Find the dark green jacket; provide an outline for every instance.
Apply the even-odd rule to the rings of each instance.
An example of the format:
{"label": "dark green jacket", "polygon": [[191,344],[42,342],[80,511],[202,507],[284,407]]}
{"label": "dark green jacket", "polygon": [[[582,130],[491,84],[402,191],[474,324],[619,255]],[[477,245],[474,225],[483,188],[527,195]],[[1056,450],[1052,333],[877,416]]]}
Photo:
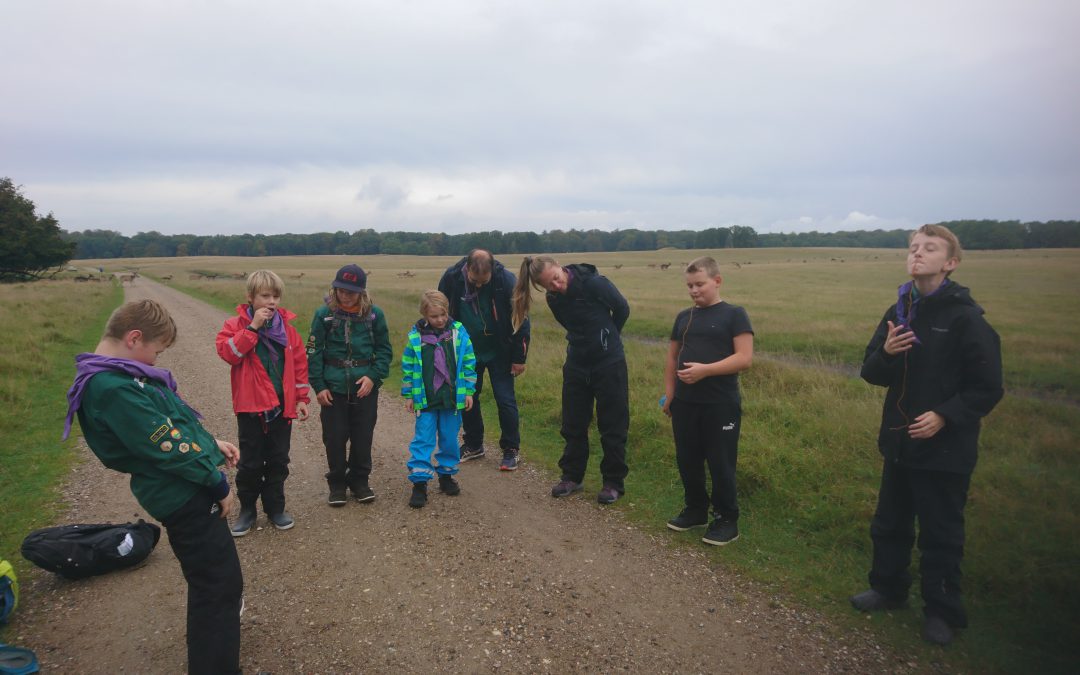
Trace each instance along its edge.
{"label": "dark green jacket", "polygon": [[[336,393],[355,395],[358,387],[354,382],[365,376],[369,377],[378,389],[389,373],[392,351],[386,320],[381,309],[373,306],[371,312],[364,317],[343,312],[333,312],[325,305],[316,310],[307,344],[309,382],[316,393],[326,390]],[[353,365],[341,365],[349,361]],[[366,361],[363,365],[356,363]]]}
{"label": "dark green jacket", "polygon": [[78,413],[79,422],[87,444],[107,468],[131,474],[130,487],[139,504],[156,520],[164,520],[201,490],[215,487],[221,482],[222,474],[217,467],[225,462],[214,438],[200,423],[193,412],[167,387],[153,380],[135,378],[121,372],[104,372],[94,375],[88,382]]}

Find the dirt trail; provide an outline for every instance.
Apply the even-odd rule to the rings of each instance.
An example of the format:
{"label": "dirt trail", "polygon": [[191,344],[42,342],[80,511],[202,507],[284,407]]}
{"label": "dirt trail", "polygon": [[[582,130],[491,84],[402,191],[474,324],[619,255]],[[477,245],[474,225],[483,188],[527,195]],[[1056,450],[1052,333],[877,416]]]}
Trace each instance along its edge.
{"label": "dirt trail", "polygon": [[[562,672],[815,672],[905,670],[914,667],[863,635],[840,635],[814,613],[785,606],[754,585],[710,563],[701,552],[668,548],[666,536],[653,536],[627,524],[616,511],[597,506],[591,494],[558,501],[547,495],[552,479],[525,465],[515,473],[500,473],[491,457],[462,466],[462,495],[448,498],[435,490],[426,509],[409,509],[405,462],[413,424],[390,385],[383,394],[375,437],[374,503],[334,509],[326,506],[325,465],[317,417],[294,427],[291,474],[286,486],[288,507],[298,522],[294,530],[276,532],[260,513],[259,529],[236,541],[245,574],[246,611],[242,619],[242,664],[246,672],[309,673],[453,671]],[[23,600],[9,640],[37,651],[45,672],[116,673],[183,673],[185,589],[178,566],[164,538],[146,565],[134,570],[72,583],[38,570],[24,580]],[[142,277],[126,291],[128,299],[150,297],[165,302],[178,322],[181,339],[158,362],[176,373],[182,394],[207,416],[205,424],[214,434],[235,441],[235,421],[231,413],[228,368],[214,353],[213,340],[227,314]],[[130,494],[125,477],[103,469],[84,447],[88,459],[74,471],[65,492],[71,508],[63,522],[122,522],[146,516]]]}

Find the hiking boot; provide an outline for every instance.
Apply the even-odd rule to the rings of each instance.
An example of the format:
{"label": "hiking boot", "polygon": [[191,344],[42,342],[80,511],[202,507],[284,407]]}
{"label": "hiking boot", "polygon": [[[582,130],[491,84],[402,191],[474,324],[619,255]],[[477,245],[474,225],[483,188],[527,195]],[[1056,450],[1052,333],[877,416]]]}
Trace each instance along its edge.
{"label": "hiking boot", "polygon": [[473,448],[463,444],[460,448],[460,461],[463,462],[481,458],[486,454],[483,445],[477,448]]}
{"label": "hiking boot", "polygon": [[942,646],[949,645],[952,641],[954,636],[954,632],[951,626],[943,619],[937,616],[925,616],[921,634],[924,640],[931,643]]}
{"label": "hiking boot", "polygon": [[242,507],[238,516],[231,528],[231,533],[233,537],[241,537],[247,534],[253,527],[257,519],[257,513],[255,507]]}
{"label": "hiking boot", "polygon": [[408,503],[411,508],[421,508],[425,506],[427,502],[427,483],[425,482],[413,483],[412,492]]}
{"label": "hiking boot", "polygon": [[295,523],[291,515],[285,512],[281,512],[273,514],[269,514],[268,518],[275,528],[279,530],[287,530],[292,528]]}
{"label": "hiking boot", "polygon": [[330,490],[328,500],[328,504],[335,507],[339,507],[344,506],[347,502],[347,498],[346,489],[343,487],[332,487]]}
{"label": "hiking boot", "polygon": [[605,485],[600,491],[597,496],[598,503],[605,505],[612,504],[621,497],[621,493],[616,487]]}
{"label": "hiking boot", "polygon": [[559,498],[568,496],[583,489],[583,484],[568,480],[562,480],[551,489],[551,495],[556,498]]}
{"label": "hiking boot", "polygon": [[896,600],[890,598],[872,588],[848,598],[851,604],[856,609],[863,612],[869,612],[898,609],[902,607],[907,603],[903,600]]}
{"label": "hiking boot", "polygon": [[373,501],[375,498],[375,494],[366,481],[353,487],[352,490],[355,500],[360,503],[367,503]]}
{"label": "hiking boot", "polygon": [[717,546],[723,546],[731,543],[738,539],[739,533],[737,523],[733,521],[716,518],[712,522],[702,539],[704,543]]}
{"label": "hiking boot", "polygon": [[440,474],[438,478],[440,491],[449,496],[455,496],[460,494],[461,489],[459,484],[452,475],[444,475]]}
{"label": "hiking boot", "polygon": [[515,471],[518,467],[519,450],[515,448],[504,449],[502,458],[499,469],[502,471]]}
{"label": "hiking boot", "polygon": [[667,522],[667,527],[672,530],[680,532],[686,531],[692,528],[703,526],[708,524],[709,520],[707,514],[687,508],[684,508],[680,514]]}

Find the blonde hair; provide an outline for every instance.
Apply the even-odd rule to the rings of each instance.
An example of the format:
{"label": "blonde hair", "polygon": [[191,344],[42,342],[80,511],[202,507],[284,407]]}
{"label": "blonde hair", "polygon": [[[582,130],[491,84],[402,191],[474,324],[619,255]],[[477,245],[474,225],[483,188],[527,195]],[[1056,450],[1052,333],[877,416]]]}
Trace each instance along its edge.
{"label": "blonde hair", "polygon": [[283,295],[284,288],[284,284],[281,278],[275,272],[268,270],[258,270],[248,275],[246,286],[248,300],[252,300],[257,293],[265,289],[270,290],[274,295],[279,297]]}
{"label": "blonde hair", "polygon": [[548,266],[560,264],[552,257],[545,255],[538,256],[525,256],[513,291],[512,300],[512,323],[514,332],[518,331],[527,317],[531,304],[531,293],[533,288],[545,291],[538,283],[539,276]]}
{"label": "blonde hair", "polygon": [[943,225],[925,224],[909,235],[909,245],[916,235],[921,234],[930,237],[935,237],[940,238],[946,241],[949,249],[948,254],[950,258],[954,258],[959,262],[962,257],[962,250],[960,242],[958,238],[953,232]]}
{"label": "blonde hair", "polygon": [[[361,316],[365,316],[369,314],[373,307],[373,301],[368,293],[365,289],[364,291],[359,292],[358,307],[357,313]],[[342,309],[337,296],[337,291],[342,289],[337,289],[331,286],[329,292],[327,303],[331,311],[337,311]]]}
{"label": "blonde hair", "polygon": [[711,279],[721,275],[720,267],[716,260],[708,256],[703,256],[693,260],[685,267],[685,274],[692,274],[698,272],[705,272]]}
{"label": "blonde hair", "polygon": [[422,316],[426,317],[429,312],[432,308],[439,308],[445,311],[449,317],[449,301],[446,295],[437,290],[425,290],[421,296],[419,306],[419,310]]}
{"label": "blonde hair", "polygon": [[174,343],[178,335],[177,326],[165,307],[156,301],[146,299],[126,303],[115,310],[109,317],[104,334],[105,338],[121,340],[132,330],[142,331],[143,339],[148,342],[160,341],[167,347]]}

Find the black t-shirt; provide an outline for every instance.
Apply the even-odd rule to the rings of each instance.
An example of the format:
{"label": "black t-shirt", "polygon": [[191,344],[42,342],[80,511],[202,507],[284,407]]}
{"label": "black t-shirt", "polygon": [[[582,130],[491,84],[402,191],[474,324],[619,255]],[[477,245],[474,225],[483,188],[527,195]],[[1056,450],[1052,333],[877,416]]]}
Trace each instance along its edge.
{"label": "black t-shirt", "polygon": [[[739,335],[753,332],[748,316],[743,308],[722,301],[704,308],[694,307],[682,311],[676,317],[670,339],[681,344],[677,365],[680,369],[686,362],[712,363],[722,360],[734,354],[734,338]],[[684,401],[700,403],[714,403],[726,401],[740,402],[737,374],[707,377],[694,384],[686,384],[676,378],[675,397]]]}

